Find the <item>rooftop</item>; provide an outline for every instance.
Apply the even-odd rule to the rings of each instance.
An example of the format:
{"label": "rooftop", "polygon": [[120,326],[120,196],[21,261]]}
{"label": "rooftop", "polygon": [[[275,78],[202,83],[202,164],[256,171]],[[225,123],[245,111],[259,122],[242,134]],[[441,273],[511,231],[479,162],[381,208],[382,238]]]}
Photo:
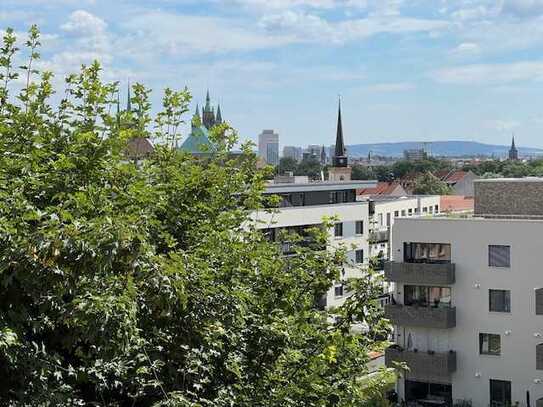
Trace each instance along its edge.
{"label": "rooftop", "polygon": [[317,191],[327,191],[348,190],[374,187],[377,183],[377,181],[369,180],[362,180],[360,181],[345,181],[341,182],[327,181],[320,181],[304,183],[288,183],[268,184],[266,187],[265,193],[283,193],[294,192]]}

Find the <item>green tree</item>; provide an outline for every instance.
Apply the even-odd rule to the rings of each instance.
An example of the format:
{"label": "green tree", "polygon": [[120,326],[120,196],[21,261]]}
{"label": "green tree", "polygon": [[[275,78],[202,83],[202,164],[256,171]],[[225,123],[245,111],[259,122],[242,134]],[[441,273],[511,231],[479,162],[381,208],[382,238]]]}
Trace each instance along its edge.
{"label": "green tree", "polygon": [[[12,93],[19,72],[12,66],[17,57],[13,30],[6,30],[0,52],[0,296],[0,405],[18,406],[345,406],[364,405],[375,398],[372,385],[360,379],[365,375],[369,351],[383,346],[378,340],[387,329],[375,299],[380,289],[379,279],[370,270],[352,284],[353,294],[344,306],[332,313],[318,310],[314,303],[340,276],[345,250],[317,252],[299,245],[296,256],[286,257],[255,228],[250,215],[270,203],[262,194],[266,174],[256,169],[256,159],[250,145],[244,145],[242,156],[234,159],[228,152],[236,141],[236,133],[225,124],[214,128],[210,137],[217,148],[209,159],[200,160],[172,148],[180,136],[178,129],[191,94],[186,91],[166,90],[163,109],[154,120],[150,115],[149,91],[139,84],[133,87],[133,125],[125,126],[115,112],[117,85],[102,83],[100,66],[97,62],[66,78],[66,96],[56,108],[49,103],[53,92],[52,74],[33,69],[38,58],[39,31],[33,26],[27,43],[31,56],[22,69],[25,84],[20,92]],[[157,137],[156,150],[148,160],[136,164],[124,158],[127,140],[142,135]],[[350,328],[355,321],[366,323],[368,331],[359,335]],[[320,228],[315,228],[314,238],[323,244],[328,237]]]}
{"label": "green tree", "polygon": [[299,164],[294,175],[307,176],[311,179],[321,179],[321,172],[323,168],[320,163],[319,160],[313,157],[311,157],[302,160]]}
{"label": "green tree", "polygon": [[352,166],[352,179],[355,180],[367,180],[376,179],[376,176],[375,176],[373,171],[372,171],[371,167],[365,166],[358,164],[356,164]]}
{"label": "green tree", "polygon": [[423,174],[416,178],[413,190],[413,194],[428,195],[447,195],[451,193],[451,189],[447,185],[446,183],[440,180],[429,172]]}
{"label": "green tree", "polygon": [[297,162],[294,158],[288,157],[282,157],[279,162],[279,164],[276,169],[276,173],[280,175],[284,175],[287,172],[291,172],[296,173],[298,167],[298,163]]}

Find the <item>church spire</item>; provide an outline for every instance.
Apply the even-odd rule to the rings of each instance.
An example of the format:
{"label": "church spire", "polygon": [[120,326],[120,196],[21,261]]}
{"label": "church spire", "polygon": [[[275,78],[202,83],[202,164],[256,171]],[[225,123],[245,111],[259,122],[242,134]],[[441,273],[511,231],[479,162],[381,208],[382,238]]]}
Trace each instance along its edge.
{"label": "church spire", "polygon": [[344,141],[343,134],[342,124],[341,107],[341,97],[338,103],[338,116],[336,138],[335,149],[335,153],[333,159],[333,165],[336,167],[347,167],[347,159]]}
{"label": "church spire", "polygon": [[205,111],[209,111],[211,106],[210,105],[210,99],[209,88],[207,91],[206,98]]}
{"label": "church spire", "polygon": [[509,151],[509,160],[515,160],[515,161],[519,159],[518,154],[518,150],[515,145],[515,141],[514,134],[512,136],[512,142],[511,147]]}
{"label": "church spire", "polygon": [[216,122],[217,124],[221,124],[222,122],[222,117],[221,113],[220,104],[218,104],[217,109],[216,118]]}

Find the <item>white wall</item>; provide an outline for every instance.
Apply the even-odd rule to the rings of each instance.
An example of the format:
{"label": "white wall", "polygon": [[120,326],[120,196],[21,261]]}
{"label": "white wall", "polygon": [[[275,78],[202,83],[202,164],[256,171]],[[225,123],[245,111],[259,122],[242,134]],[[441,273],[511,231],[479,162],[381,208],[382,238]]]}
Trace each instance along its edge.
{"label": "white wall", "polygon": [[[532,406],[536,399],[543,397],[543,383],[537,385],[534,380],[543,378],[543,371],[536,370],[536,345],[543,342],[543,338],[534,337],[534,333],[543,333],[543,316],[535,314],[535,287],[543,287],[543,265],[541,261],[543,250],[543,221],[433,218],[408,218],[397,220],[392,230],[393,260],[402,261],[403,242],[431,242],[451,244],[452,261],[456,266],[456,281],[452,288],[452,300],[456,310],[456,328],[439,330],[411,329],[423,343],[425,336],[441,350],[448,348],[457,352],[457,370],[452,377],[453,399],[471,399],[474,406],[487,406],[489,402],[489,378],[512,381],[512,402],[518,401],[524,406],[527,390],[531,392]],[[488,244],[511,245],[511,269],[499,269],[488,266]],[[488,289],[506,289],[511,291],[511,313],[489,313]],[[488,356],[479,354],[479,333],[501,334],[501,356]],[[396,298],[401,301],[403,288],[400,283],[396,288]],[[505,331],[512,331],[506,336]]]}
{"label": "white wall", "polygon": [[[252,217],[257,223],[259,229],[321,224],[324,217],[336,216],[339,222],[343,222],[343,236],[339,238],[334,237],[334,228],[329,229],[329,247],[339,247],[343,244],[347,251],[348,262],[355,262],[355,250],[360,249],[364,250],[364,262],[367,263],[369,257],[368,234],[369,219],[367,202],[356,202],[352,203],[279,208],[275,214],[262,211],[254,213]],[[347,296],[337,297],[333,286],[327,294],[327,307],[333,307],[341,305]],[[360,277],[360,271],[356,268],[346,265],[344,279]],[[364,224],[363,235],[356,235],[356,222],[361,220]],[[342,283],[337,281],[337,285]]]}

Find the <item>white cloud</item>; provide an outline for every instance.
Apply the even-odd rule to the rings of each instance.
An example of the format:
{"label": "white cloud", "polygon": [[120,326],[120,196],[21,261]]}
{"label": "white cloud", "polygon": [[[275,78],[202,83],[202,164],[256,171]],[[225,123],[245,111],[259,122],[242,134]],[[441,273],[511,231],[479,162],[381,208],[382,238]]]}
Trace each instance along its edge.
{"label": "white cloud", "polygon": [[385,16],[374,15],[364,18],[344,20],[337,22],[331,22],[317,15],[294,11],[287,11],[279,14],[269,15],[262,18],[259,24],[271,33],[280,33],[293,35],[299,42],[315,42],[342,43],[354,40],[367,38],[382,33],[395,33],[393,34],[424,32],[430,33],[434,31],[444,30],[449,27],[449,22],[443,20],[414,18],[391,15]]}
{"label": "white cloud", "polygon": [[367,86],[365,89],[372,92],[393,93],[409,91],[414,89],[417,87],[413,83],[405,82],[398,82],[396,83],[380,83]]}
{"label": "white cloud", "polygon": [[470,84],[501,84],[520,81],[534,81],[543,79],[543,62],[539,61],[526,61],[506,64],[475,64],[442,69],[431,73],[430,76],[436,81],[441,83],[469,85]]}
{"label": "white cloud", "polygon": [[518,17],[532,17],[537,16],[543,14],[543,0],[502,0],[502,13],[512,15]]}
{"label": "white cloud", "polygon": [[521,123],[515,120],[507,120],[499,119],[497,120],[488,120],[483,123],[483,127],[488,129],[495,130],[503,132],[509,132],[514,130],[521,126]]}
{"label": "white cloud", "polygon": [[96,35],[102,35],[105,33],[107,26],[104,20],[84,10],[77,10],[71,13],[67,22],[61,25],[61,29],[67,32],[82,36],[89,35],[95,36]]}
{"label": "white cloud", "polygon": [[458,55],[471,55],[480,53],[481,49],[479,45],[475,43],[469,42],[465,42],[460,44],[451,51],[453,54]]}

